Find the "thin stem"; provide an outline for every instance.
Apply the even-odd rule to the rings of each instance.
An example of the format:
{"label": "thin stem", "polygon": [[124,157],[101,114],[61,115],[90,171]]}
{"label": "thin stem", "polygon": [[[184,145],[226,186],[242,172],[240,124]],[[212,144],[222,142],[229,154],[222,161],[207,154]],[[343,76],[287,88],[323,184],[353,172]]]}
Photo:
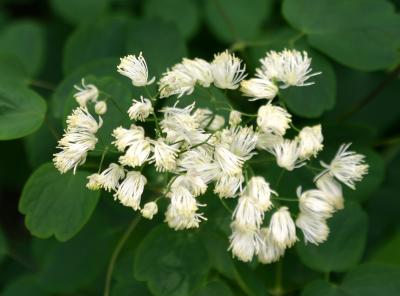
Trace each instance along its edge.
{"label": "thin stem", "polygon": [[228,208],[230,207],[228,206],[223,198],[220,198],[220,200],[225,209],[228,209],[226,210],[232,214],[233,213],[232,209]]}
{"label": "thin stem", "polygon": [[106,146],[101,156],[100,164],[99,165],[98,172],[99,174],[102,168],[103,162],[109,148],[109,146]]}
{"label": "thin stem", "polygon": [[155,124],[156,129],[156,133],[158,137],[161,137],[161,131],[157,116],[156,115],[154,111],[153,110],[152,114]]}
{"label": "thin stem", "polygon": [[294,202],[298,202],[298,201],[297,199],[289,198],[282,197],[278,196],[280,197],[272,197],[272,199],[277,200],[287,201]]}
{"label": "thin stem", "polygon": [[104,296],[109,296],[110,292],[112,276],[114,269],[116,261],[121,251],[134,229],[135,229],[141,218],[141,216],[137,215],[132,221],[118,242],[112,254],[108,267],[106,275],[104,294]]}
{"label": "thin stem", "polygon": [[106,97],[106,99],[110,99],[114,106],[123,114],[125,114],[125,112],[118,104],[111,94],[109,94],[103,91],[100,91],[100,93],[104,94]]}
{"label": "thin stem", "polygon": [[44,120],[45,124],[54,138],[57,142],[60,137],[60,136],[57,131],[48,119],[48,118],[46,115]]}
{"label": "thin stem", "polygon": [[278,295],[283,295],[282,284],[282,271],[283,267],[282,260],[279,260],[276,264],[275,282],[275,287],[273,295],[280,296]]}
{"label": "thin stem", "polygon": [[29,81],[28,82],[29,85],[41,88],[48,90],[54,91],[56,88],[57,87],[53,84],[49,82],[45,81],[37,80],[33,79]]}
{"label": "thin stem", "polygon": [[278,190],[279,186],[285,172],[284,168],[283,170],[282,168],[280,175],[278,177],[276,184],[276,190]]}

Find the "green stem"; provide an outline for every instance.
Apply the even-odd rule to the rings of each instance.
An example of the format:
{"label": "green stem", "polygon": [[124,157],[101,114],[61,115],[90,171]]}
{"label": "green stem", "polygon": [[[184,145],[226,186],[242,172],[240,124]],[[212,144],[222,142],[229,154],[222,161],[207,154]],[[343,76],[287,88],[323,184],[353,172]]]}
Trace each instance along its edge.
{"label": "green stem", "polygon": [[278,296],[283,295],[282,282],[282,271],[283,267],[282,260],[281,260],[276,263],[275,286],[275,287],[273,295]]}
{"label": "green stem", "polygon": [[109,148],[109,146],[106,146],[101,156],[100,164],[99,165],[98,172],[99,174],[102,168],[103,162]]}

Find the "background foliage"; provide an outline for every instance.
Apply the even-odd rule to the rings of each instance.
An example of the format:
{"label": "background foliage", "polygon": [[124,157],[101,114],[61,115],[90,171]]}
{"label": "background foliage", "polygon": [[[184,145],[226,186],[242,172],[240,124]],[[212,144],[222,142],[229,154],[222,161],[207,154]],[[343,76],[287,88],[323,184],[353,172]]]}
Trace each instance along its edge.
{"label": "background foliage", "polygon": [[[400,231],[398,218],[400,183],[400,104],[399,97],[400,1],[383,0],[135,0],[0,0],[0,204],[0,292],[5,296],[28,295],[101,295],[108,290],[111,295],[196,295],[300,295],[304,296],[337,295],[400,295]],[[313,58],[313,68],[324,73],[314,78],[315,86],[289,89],[282,94],[283,99],[300,124],[312,124],[315,120],[323,122],[326,147],[333,147],[344,141],[352,141],[357,150],[366,154],[371,167],[370,173],[355,191],[345,190],[346,207],[328,222],[332,232],[328,241],[319,247],[299,243],[280,263],[270,265],[246,264],[233,260],[227,251],[230,215],[211,194],[205,197],[208,221],[195,231],[174,232],[165,226],[161,214],[153,221],[139,221],[137,213],[114,202],[109,194],[100,195],[83,189],[91,162],[73,178],[71,174],[60,176],[50,163],[56,142],[62,133],[62,120],[72,107],[73,86],[83,77],[120,100],[120,104],[128,106],[132,97],[140,94],[115,72],[118,59],[122,55],[143,51],[148,62],[151,75],[158,75],[185,56],[211,59],[214,52],[230,47],[246,61],[250,74],[266,50],[285,48],[306,49]],[[111,127],[127,122],[111,104],[99,137],[108,142]],[[311,177],[300,168],[293,178],[284,179],[279,189],[283,195],[292,195],[297,184]],[[232,92],[228,96],[216,92],[217,100],[227,100],[241,111],[254,112],[257,104],[248,104]],[[279,176],[275,165],[254,164],[254,170],[274,183]],[[196,97],[200,107],[210,103],[196,93],[184,101]],[[327,160],[335,152],[328,149],[322,157]],[[147,191],[144,199],[154,196],[155,192]]]}

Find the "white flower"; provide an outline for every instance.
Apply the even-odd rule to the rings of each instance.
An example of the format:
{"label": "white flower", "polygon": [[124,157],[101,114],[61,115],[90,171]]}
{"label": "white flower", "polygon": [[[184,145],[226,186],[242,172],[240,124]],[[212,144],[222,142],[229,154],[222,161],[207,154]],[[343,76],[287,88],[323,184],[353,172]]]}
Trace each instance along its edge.
{"label": "white flower", "polygon": [[195,58],[194,60],[184,58],[182,62],[179,67],[203,87],[209,87],[213,81],[213,77],[211,71],[211,64],[204,60],[199,58]]}
{"label": "white flower", "polygon": [[268,210],[273,206],[271,201],[270,200],[271,194],[273,194],[277,195],[276,191],[271,190],[270,186],[268,182],[266,182],[264,178],[260,176],[255,176],[257,177],[252,177],[248,182],[242,194],[242,195],[246,195],[252,197],[257,204],[260,209],[264,212]]}
{"label": "white flower", "polygon": [[95,105],[95,113],[99,115],[102,115],[106,113],[107,111],[107,103],[104,101],[98,101]]}
{"label": "white flower", "polygon": [[303,51],[303,53],[296,50],[289,50],[285,49],[281,54],[282,63],[282,67],[279,72],[278,79],[285,84],[280,88],[286,88],[290,86],[305,86],[315,84],[312,82],[305,83],[310,77],[321,74],[321,72],[314,73],[310,74],[312,72],[311,63],[312,58],[308,58],[307,52]]}
{"label": "white flower", "polygon": [[150,220],[152,219],[154,215],[156,215],[158,211],[158,207],[156,202],[147,202],[144,206],[142,210],[141,208],[141,213],[143,217]]}
{"label": "white flower", "polygon": [[252,78],[248,80],[243,80],[241,83],[241,87],[240,89],[244,96],[251,97],[250,101],[255,100],[261,99],[265,99],[272,100],[277,94],[279,90],[275,83],[267,79],[263,78]]}
{"label": "white flower", "polygon": [[207,127],[207,130],[214,131],[216,131],[220,129],[224,126],[225,122],[225,118],[224,117],[219,115],[215,115],[211,122]]}
{"label": "white flower", "polygon": [[242,173],[235,175],[230,176],[226,174],[222,173],[217,179],[215,184],[214,193],[219,194],[217,195],[221,198],[228,198],[236,196],[237,192],[242,190],[242,184],[244,180]]}
{"label": "white flower", "polygon": [[210,110],[206,108],[197,108],[192,115],[196,122],[198,122],[200,127],[204,129],[205,128],[209,125],[213,117],[213,112]]}
{"label": "white flower", "polygon": [[131,79],[133,85],[138,87],[147,85],[151,84],[155,81],[155,77],[149,80],[148,79],[148,68],[145,60],[140,51],[139,56],[131,55],[126,56],[120,59],[120,63],[117,67],[118,72],[123,75]]}
{"label": "white flower", "polygon": [[102,125],[102,120],[99,116],[99,122],[97,122],[89,112],[87,108],[83,107],[78,107],[72,111],[72,115],[71,113],[67,118],[66,122],[68,127],[67,131],[73,128],[77,128],[82,131],[83,130],[93,134],[97,132],[98,130]]}
{"label": "white flower", "polygon": [[112,136],[117,139],[112,143],[116,146],[119,151],[123,152],[126,148],[127,147],[140,140],[143,140],[145,136],[144,134],[144,130],[141,126],[131,125],[130,129],[126,129],[122,127],[118,127],[114,129],[112,135]]}
{"label": "white flower", "polygon": [[244,161],[242,157],[238,156],[233,153],[228,149],[229,147],[225,144],[220,144],[215,147],[214,157],[216,161],[219,165],[223,172],[230,176],[236,175],[240,174],[242,170],[242,166]]}
{"label": "white flower", "polygon": [[301,160],[299,160],[299,151],[298,142],[295,140],[291,140],[285,139],[280,143],[276,144],[268,150],[275,156],[277,161],[277,165],[289,171],[291,171],[296,168],[303,166],[305,163]]}
{"label": "white flower", "polygon": [[303,233],[304,237],[305,243],[309,242],[317,245],[327,240],[329,233],[329,227],[328,227],[325,219],[321,219],[317,217],[310,216],[301,212],[296,220],[297,227],[301,229]]}
{"label": "white flower", "polygon": [[165,214],[166,219],[165,219],[169,226],[170,227],[176,230],[179,230],[199,227],[200,220],[206,220],[202,213],[197,213],[198,207],[204,205],[198,204],[196,200],[189,190],[183,187],[175,187],[169,194],[171,201],[169,205]]}
{"label": "white flower", "polygon": [[271,149],[274,145],[281,144],[283,141],[284,140],[282,136],[269,133],[259,132],[257,135],[257,141],[256,148],[262,150],[267,150]]}
{"label": "white flower", "polygon": [[300,158],[307,159],[313,156],[315,157],[323,148],[323,136],[321,130],[321,125],[316,125],[312,127],[304,127],[300,132],[298,136],[299,146],[299,150]]}
{"label": "white flower", "polygon": [[351,144],[344,144],[340,146],[340,147],[334,158],[329,165],[321,161],[321,165],[326,168],[324,171],[319,174],[316,178],[317,179],[327,173],[334,177],[349,187],[355,190],[355,185],[354,183],[362,180],[364,175],[367,174],[369,166],[365,162],[365,156],[361,154],[358,154],[352,151],[347,151],[347,150]]}
{"label": "white flower", "polygon": [[269,228],[271,239],[281,248],[291,247],[297,240],[295,223],[291,217],[287,207],[282,207],[272,215],[270,222]]}
{"label": "white flower", "polygon": [[242,194],[239,199],[236,207],[233,213],[233,217],[236,225],[237,225],[244,229],[248,229],[250,231],[254,231],[260,228],[264,218],[264,211],[255,198]]}
{"label": "white flower", "polygon": [[267,104],[260,107],[258,111],[257,119],[257,123],[263,132],[268,134],[271,133],[282,136],[286,133],[286,131],[290,126],[291,120],[291,116],[286,110],[281,107],[270,104]]}
{"label": "white flower", "polygon": [[259,235],[263,243],[260,246],[258,253],[258,259],[261,263],[266,264],[272,263],[277,261],[284,255],[285,249],[276,244],[271,238],[270,232],[268,228],[262,228],[259,233]]}
{"label": "white flower", "polygon": [[240,81],[247,75],[245,72],[245,65],[241,66],[241,60],[233,54],[230,54],[227,50],[223,52],[215,55],[213,61],[211,65],[211,69],[214,80],[214,85],[219,88],[226,89],[234,89],[238,88]]}
{"label": "white flower", "polygon": [[262,241],[257,230],[252,231],[247,229],[242,228],[234,222],[231,225],[232,233],[230,237],[230,245],[228,249],[232,251],[232,255],[240,260],[244,262],[250,262],[255,254],[257,254],[259,249],[260,244],[262,244]]}
{"label": "white flower", "polygon": [[138,100],[133,100],[133,105],[129,108],[127,112],[131,120],[145,121],[145,120],[150,114],[154,112],[154,110],[150,100],[141,96],[140,101]]}
{"label": "white flower", "polygon": [[153,155],[150,161],[154,161],[155,163],[156,170],[161,172],[168,171],[172,171],[176,169],[177,162],[176,159],[178,151],[179,151],[176,145],[170,145],[166,144],[164,138],[160,138],[155,141],[151,141],[154,146],[153,151]]}
{"label": "white flower", "polygon": [[143,165],[144,163],[149,157],[151,151],[151,147],[150,142],[147,138],[145,139],[139,140],[131,144],[124,155],[119,158],[119,161],[121,165],[134,167]]}
{"label": "white flower", "polygon": [[92,102],[96,102],[99,95],[99,92],[96,86],[92,84],[85,84],[85,81],[83,77],[81,82],[82,86],[74,85],[74,87],[78,92],[74,94],[74,97],[78,104],[82,107],[86,107],[88,102],[90,101]]}
{"label": "white flower", "polygon": [[100,175],[97,173],[93,174],[92,174],[87,177],[88,181],[88,184],[87,182],[86,187],[90,190],[95,191],[100,189],[101,188]]}
{"label": "white flower", "polygon": [[118,191],[114,194],[114,198],[119,200],[124,206],[131,207],[135,210],[138,210],[140,207],[140,203],[142,192],[143,194],[144,187],[147,182],[146,178],[139,172],[135,171],[131,171],[126,174],[126,177],[122,183],[118,187]]}
{"label": "white flower", "polygon": [[299,204],[300,212],[308,216],[316,218],[325,219],[330,218],[335,210],[332,204],[329,203],[325,194],[323,191],[316,189],[308,190],[301,193],[301,187],[297,187],[297,193],[299,200]]}
{"label": "white flower", "polygon": [[236,155],[244,159],[244,160],[248,160],[257,152],[252,152],[255,148],[257,143],[258,137],[257,133],[253,129],[252,127],[244,126],[240,126],[236,127],[232,127],[229,132],[228,140],[224,139],[221,141],[224,143],[229,143],[229,150]]}
{"label": "white flower", "polygon": [[317,188],[324,192],[327,201],[337,210],[343,209],[344,207],[344,202],[342,188],[341,184],[328,174],[326,174],[316,180],[316,184]]}
{"label": "white flower", "polygon": [[194,90],[196,83],[196,79],[175,65],[171,70],[167,70],[162,76],[158,83],[159,87],[160,98],[168,97],[174,95],[178,95],[178,98],[184,95],[190,95]]}
{"label": "white flower", "polygon": [[279,79],[280,74],[282,71],[282,63],[283,61],[280,53],[278,53],[275,51],[270,51],[266,53],[266,57],[260,59],[261,67],[256,69],[257,74],[256,75],[257,77],[275,81]]}
{"label": "white flower", "polygon": [[195,197],[196,197],[205,193],[207,189],[207,184],[203,181],[201,177],[197,176],[194,174],[189,172],[189,173],[184,174],[177,177],[176,178],[171,185],[171,190],[173,190],[178,187],[183,187],[190,191],[191,194]]}
{"label": "white flower", "polygon": [[240,111],[232,110],[229,115],[229,124],[233,127],[239,125],[241,122],[242,120]]}
{"label": "white flower", "polygon": [[98,179],[98,181],[105,190],[109,192],[112,190],[115,191],[118,185],[120,179],[124,178],[125,174],[124,168],[118,165],[119,164],[111,163],[108,168],[103,171],[100,175]]}

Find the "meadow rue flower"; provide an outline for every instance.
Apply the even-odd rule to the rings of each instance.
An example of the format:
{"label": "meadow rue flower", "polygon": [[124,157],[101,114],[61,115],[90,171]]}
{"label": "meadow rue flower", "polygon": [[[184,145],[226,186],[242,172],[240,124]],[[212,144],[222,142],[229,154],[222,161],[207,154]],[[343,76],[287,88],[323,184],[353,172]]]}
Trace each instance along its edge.
{"label": "meadow rue flower", "polygon": [[259,229],[261,225],[264,218],[264,212],[260,206],[257,200],[253,197],[241,194],[236,207],[233,213],[233,216],[235,223],[244,229],[255,230]]}
{"label": "meadow rue flower", "polygon": [[233,127],[237,126],[238,125],[242,122],[241,113],[241,112],[234,110],[232,110],[229,115],[229,124]]}
{"label": "meadow rue flower", "polygon": [[98,176],[98,181],[101,185],[102,188],[109,192],[112,190],[115,191],[117,188],[119,184],[119,180],[123,179],[125,175],[125,172],[123,168],[117,164],[113,163],[111,163],[108,168],[101,172],[99,178]]}
{"label": "meadow rue flower", "polygon": [[212,120],[214,115],[212,111],[210,109],[204,108],[197,108],[193,113],[192,115],[196,122],[198,122],[200,127],[204,129],[205,128],[209,125]]}
{"label": "meadow rue flower", "polygon": [[88,181],[88,184],[87,182],[86,187],[90,190],[95,191],[100,189],[102,185],[101,186],[100,175],[97,173],[93,174],[92,174],[87,177]]}
{"label": "meadow rue flower", "polygon": [[130,128],[126,129],[120,126],[113,130],[112,135],[116,140],[112,142],[120,152],[122,152],[129,146],[136,142],[145,138],[144,131],[142,127],[132,124]]}
{"label": "meadow rue flower", "polygon": [[241,66],[241,60],[233,54],[230,54],[227,50],[223,52],[215,55],[213,60],[211,64],[211,69],[214,80],[214,85],[219,88],[224,89],[234,89],[238,88],[241,80],[246,77],[245,69],[245,65]]}
{"label": "meadow rue flower", "polygon": [[329,228],[327,225],[326,220],[319,217],[315,217],[301,212],[296,220],[296,226],[303,232],[304,238],[305,243],[309,242],[316,245],[322,243],[327,240],[329,233]]}
{"label": "meadow rue flower", "polygon": [[82,131],[85,131],[93,134],[97,132],[98,130],[102,125],[102,120],[100,116],[99,118],[99,122],[96,121],[90,113],[87,108],[83,107],[79,107],[75,109],[74,109],[70,115],[68,116],[66,121],[67,125],[67,131],[76,128]]}
{"label": "meadow rue flower", "polygon": [[267,79],[263,78],[252,78],[248,80],[243,80],[241,83],[241,87],[240,89],[244,96],[251,97],[250,101],[255,100],[263,99],[272,100],[278,94],[279,88],[271,81]]}
{"label": "meadow rue flower", "polygon": [[189,95],[193,93],[196,83],[196,79],[192,77],[183,71],[176,67],[174,67],[163,74],[159,82],[158,81],[159,87],[160,98],[165,98],[177,94],[178,98],[184,95]]}
{"label": "meadow rue flower", "polygon": [[148,79],[148,69],[147,64],[141,52],[140,52],[139,56],[131,55],[126,56],[120,59],[120,63],[117,67],[118,72],[123,75],[131,79],[133,85],[137,87],[145,86],[151,84],[155,81],[155,77],[149,80]]}
{"label": "meadow rue flower", "polygon": [[104,115],[107,111],[107,103],[104,101],[99,101],[97,102],[96,102],[95,106],[94,110],[95,108],[95,113],[99,115]]}
{"label": "meadow rue flower", "polygon": [[258,134],[254,131],[252,127],[245,126],[236,127],[230,128],[228,140],[222,141],[228,143],[229,143],[229,150],[244,160],[248,160],[257,153],[254,150],[256,146],[258,138]]}
{"label": "meadow rue flower", "polygon": [[299,200],[299,207],[301,212],[308,216],[317,217],[321,219],[325,219],[330,218],[335,210],[332,204],[327,201],[327,197],[323,191],[317,189],[313,189],[301,192],[301,187],[297,187],[297,193]]}
{"label": "meadow rue flower", "polygon": [[139,172],[135,171],[131,171],[126,174],[125,180],[124,178],[123,182],[118,186],[117,192],[114,194],[114,198],[117,199],[125,206],[133,208],[134,210],[138,210],[140,208],[140,204],[141,196],[143,192],[145,184],[147,183],[147,179]]}
{"label": "meadow rue flower", "polygon": [[257,203],[257,205],[262,211],[266,211],[270,209],[273,205],[270,199],[272,193],[273,194],[277,195],[276,191],[271,190],[270,186],[268,182],[266,182],[264,178],[260,176],[256,176],[251,178],[250,178],[242,194],[245,195],[252,197]]}
{"label": "meadow rue flower", "polygon": [[184,58],[179,66],[181,70],[185,72],[200,85],[204,87],[209,87],[213,81],[213,78],[211,70],[211,64],[204,60],[199,58],[191,59]]}
{"label": "meadow rue flower", "polygon": [[230,151],[229,150],[229,146],[225,144],[220,144],[215,147],[215,149],[214,158],[219,165],[222,171],[228,175],[231,175],[229,176],[240,174],[242,170],[242,166],[244,161],[242,157],[236,155]]}
{"label": "meadow rue flower", "polygon": [[323,148],[323,136],[321,130],[321,125],[316,125],[312,127],[304,127],[300,132],[298,136],[299,146],[299,156],[303,159],[307,159],[313,156],[315,157]]}
{"label": "meadow rue flower", "polygon": [[302,166],[305,165],[305,162],[299,159],[299,149],[297,140],[290,140],[286,139],[281,142],[274,145],[268,151],[276,157],[277,165],[289,171]]}
{"label": "meadow rue flower", "polygon": [[257,133],[257,139],[256,148],[260,150],[267,150],[271,149],[274,145],[280,144],[282,143],[284,139],[282,136],[273,134],[271,133],[265,133],[261,131]]}
{"label": "meadow rue flower", "polygon": [[134,167],[143,165],[145,161],[149,158],[151,151],[151,146],[150,141],[146,138],[144,139],[138,140],[131,144],[127,150],[126,149],[125,155],[119,157],[119,161],[121,165]]}
{"label": "meadow rue flower", "polygon": [[156,202],[147,202],[143,207],[143,209],[141,209],[141,213],[143,217],[150,220],[152,219],[154,215],[156,215],[158,211],[158,207]]}
{"label": "meadow rue flower", "polygon": [[260,107],[258,111],[257,120],[257,124],[263,132],[268,134],[271,133],[282,136],[286,133],[286,131],[290,126],[291,120],[291,116],[286,110],[281,107],[270,104],[267,104]]}
{"label": "meadow rue flower", "polygon": [[183,187],[190,191],[191,194],[195,197],[200,196],[198,195],[204,194],[207,189],[207,185],[202,179],[202,178],[190,172],[188,172],[188,173],[180,175],[175,179],[171,185],[171,190],[173,190],[178,187]]}
{"label": "meadow rue flower", "polygon": [[169,145],[166,143],[164,138],[160,138],[155,141],[153,139],[151,142],[153,145],[153,155],[150,160],[151,162],[155,162],[155,166],[157,170],[161,172],[168,171],[172,171],[176,169],[177,163],[176,158],[179,150],[176,146],[178,145]]}
{"label": "meadow rue flower", "polygon": [[275,243],[281,248],[285,248],[290,247],[297,241],[295,224],[293,220],[287,207],[281,207],[273,214],[271,218],[269,227],[270,235],[271,240]]}
{"label": "meadow rue flower", "polygon": [[237,257],[240,260],[244,262],[250,262],[255,254],[257,254],[259,247],[262,243],[258,230],[250,230],[246,228],[244,229],[238,225],[235,221],[231,225],[232,233],[229,239],[230,243],[228,250],[232,252],[233,257]]}
{"label": "meadow rue flower", "polygon": [[258,253],[258,259],[261,263],[265,264],[269,264],[278,261],[284,254],[285,250],[286,249],[281,247],[277,244],[271,239],[271,235],[269,229],[266,227],[260,229],[259,235],[262,242],[260,245]]}
{"label": "meadow rue flower", "polygon": [[337,210],[343,209],[344,207],[344,202],[342,188],[341,184],[328,174],[325,174],[316,180],[316,185],[318,189],[325,193],[325,199]]}
{"label": "meadow rue flower", "polygon": [[150,100],[142,96],[141,95],[140,100],[133,100],[133,104],[131,106],[128,110],[128,114],[130,118],[130,119],[134,120],[143,121],[152,113],[154,112],[154,110],[152,104]]}
{"label": "meadow rue flower", "polygon": [[267,52],[265,57],[259,60],[261,64],[261,68],[257,68],[256,71],[256,76],[263,79],[268,80],[277,81],[279,78],[283,65],[282,66],[283,60],[281,54],[275,51],[271,51]]}
{"label": "meadow rue flower", "polygon": [[85,81],[83,77],[81,81],[82,86],[74,85],[74,87],[78,92],[74,94],[74,97],[77,103],[82,107],[86,107],[88,102],[96,102],[98,98],[99,94],[99,92],[96,86],[92,84],[85,84]]}
{"label": "meadow rue flower", "polygon": [[220,129],[224,126],[225,122],[225,118],[224,117],[219,115],[215,115],[212,120],[210,124],[207,126],[207,130],[212,131],[216,131]]}
{"label": "meadow rue flower", "polygon": [[237,193],[237,192],[242,190],[242,184],[244,180],[244,177],[242,173],[236,174],[231,176],[224,173],[221,173],[216,179],[216,185],[215,183],[214,193],[215,193],[221,198],[228,198],[235,197]]}
{"label": "meadow rue flower", "polygon": [[355,182],[361,181],[366,173],[367,174],[369,166],[365,162],[365,156],[352,151],[347,151],[351,144],[344,144],[340,146],[340,147],[334,158],[329,165],[321,161],[321,165],[326,169],[316,177],[317,181],[319,178],[327,173],[333,176],[341,182],[349,187],[354,190],[355,188]]}

